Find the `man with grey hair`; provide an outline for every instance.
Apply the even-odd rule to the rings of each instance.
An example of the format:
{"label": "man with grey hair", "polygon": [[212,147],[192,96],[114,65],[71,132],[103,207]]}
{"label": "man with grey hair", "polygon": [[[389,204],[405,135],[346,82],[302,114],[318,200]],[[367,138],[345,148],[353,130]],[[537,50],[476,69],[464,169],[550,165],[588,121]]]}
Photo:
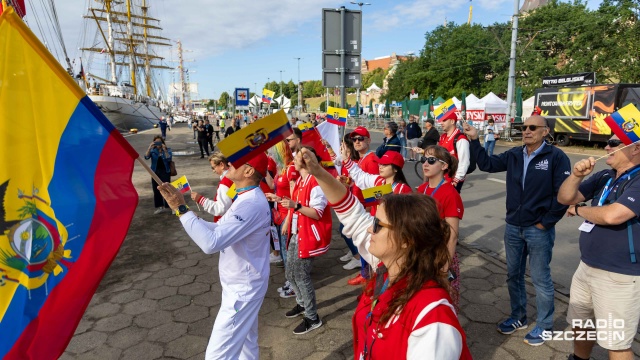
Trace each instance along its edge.
{"label": "man with grey hair", "polygon": [[382,144],[376,149],[376,157],[381,158],[388,150],[395,151],[401,153],[401,148],[402,148],[400,140],[397,136],[398,124],[392,121],[386,123],[384,129],[384,133],[385,137]]}

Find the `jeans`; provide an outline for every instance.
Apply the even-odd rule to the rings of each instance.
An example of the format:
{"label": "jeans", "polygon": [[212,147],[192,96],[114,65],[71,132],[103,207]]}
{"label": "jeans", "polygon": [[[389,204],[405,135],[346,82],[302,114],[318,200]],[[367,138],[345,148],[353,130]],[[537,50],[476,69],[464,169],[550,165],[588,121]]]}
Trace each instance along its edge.
{"label": "jeans", "polygon": [[279,238],[280,250],[280,254],[282,258],[283,262],[283,265],[286,270],[287,258],[287,252],[286,245],[287,235],[281,233],[283,223],[279,225],[275,225]]}
{"label": "jeans", "polygon": [[484,146],[484,148],[488,155],[492,157],[496,141],[494,140],[492,141],[485,141]]}
{"label": "jeans", "polygon": [[305,308],[305,317],[313,320],[317,318],[317,310],[315,290],[310,276],[312,264],[312,258],[305,258],[303,259],[298,257],[298,239],[297,234],[292,235],[289,243],[289,247],[287,251],[288,265],[285,269],[285,275],[296,295],[296,303]]}
{"label": "jeans", "polygon": [[555,228],[544,230],[539,229],[535,226],[521,227],[507,224],[504,236],[508,275],[507,282],[511,306],[511,318],[520,320],[526,317],[527,296],[525,288],[525,275],[527,255],[529,256],[529,264],[530,272],[536,293],[537,325],[543,329],[548,330],[553,327],[554,299],[554,288],[550,271],[550,265],[555,237]]}
{"label": "jeans", "polygon": [[399,138],[401,146],[401,154],[405,159],[407,156],[407,151],[406,147],[407,145],[407,141],[406,137],[401,137],[403,138]]}
{"label": "jeans", "polygon": [[358,250],[356,246],[354,244],[352,239],[347,237],[342,233],[344,226],[345,225],[340,224],[339,232],[342,237],[347,245],[352,255],[354,255],[354,256],[358,254]]}

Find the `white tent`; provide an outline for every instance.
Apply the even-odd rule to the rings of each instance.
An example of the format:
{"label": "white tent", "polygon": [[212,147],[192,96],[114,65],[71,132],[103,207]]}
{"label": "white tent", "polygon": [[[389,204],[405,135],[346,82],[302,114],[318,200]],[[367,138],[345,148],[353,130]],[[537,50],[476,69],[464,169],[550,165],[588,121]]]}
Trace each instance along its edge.
{"label": "white tent", "polygon": [[[469,94],[465,99],[466,110],[480,110],[484,111],[485,107],[484,103],[473,94]],[[459,109],[461,109],[461,100],[459,100],[455,97],[453,98],[455,106]]]}
{"label": "white tent", "polygon": [[382,89],[380,88],[374,83],[373,84],[365,90],[368,92],[373,91],[379,91]]}
{"label": "white tent", "polygon": [[535,96],[531,96],[530,98],[526,99],[523,103],[523,108],[522,119],[523,121],[529,117],[530,117],[532,112],[534,111],[535,103]]}
{"label": "white tent", "polygon": [[496,95],[491,92],[481,99],[485,106],[485,112],[488,114],[506,114],[508,106],[507,102],[501,99]]}
{"label": "white tent", "polygon": [[278,96],[273,100],[279,104],[281,109],[283,109],[287,114],[289,111],[291,106],[291,102],[289,98],[288,98],[283,95]]}

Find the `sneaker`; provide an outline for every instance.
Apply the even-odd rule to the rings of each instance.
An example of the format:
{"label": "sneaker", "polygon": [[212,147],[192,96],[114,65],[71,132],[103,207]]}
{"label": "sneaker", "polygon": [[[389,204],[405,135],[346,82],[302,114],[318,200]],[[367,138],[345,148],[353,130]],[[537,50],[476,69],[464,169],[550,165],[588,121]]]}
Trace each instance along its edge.
{"label": "sneaker", "polygon": [[354,258],[352,254],[350,252],[339,258],[339,260],[343,262],[347,262]]}
{"label": "sneaker", "polygon": [[524,339],[524,343],[525,343],[532,346],[538,346],[543,345],[545,341],[542,336],[542,335],[545,330],[540,327],[536,325],[525,337]]}
{"label": "sneaker", "polygon": [[343,269],[347,270],[351,270],[362,267],[361,266],[361,262],[360,259],[352,258],[348,263],[343,266]]}
{"label": "sneaker", "polygon": [[276,255],[272,253],[271,253],[269,257],[269,260],[271,264],[275,264],[279,262],[282,262],[282,259],[280,255]]}
{"label": "sneaker", "polygon": [[288,281],[286,281],[284,285],[281,287],[277,288],[277,291],[280,293],[284,292],[290,289],[290,282]]}
{"label": "sneaker", "polygon": [[508,335],[513,333],[518,330],[525,329],[528,327],[526,317],[522,320],[515,320],[509,317],[508,319],[499,324],[498,323],[497,331],[503,334]]}
{"label": "sneaker", "polygon": [[357,276],[349,280],[348,279],[348,284],[351,285],[360,285],[365,283],[366,281],[366,279],[361,276],[363,275],[359,274]]}
{"label": "sneaker", "polygon": [[302,323],[295,328],[293,332],[294,334],[299,335],[305,334],[322,326],[322,322],[319,317],[318,315],[315,320],[312,320],[306,317],[304,318]]}
{"label": "sneaker", "polygon": [[155,212],[154,210],[154,215],[161,214],[163,211],[164,213],[164,208],[160,207],[158,208],[156,208]]}
{"label": "sneaker", "polygon": [[296,295],[293,289],[287,289],[287,290],[280,293],[280,297],[282,298],[286,298],[295,297]]}
{"label": "sneaker", "polygon": [[296,305],[291,311],[286,312],[285,316],[288,318],[294,318],[300,315],[304,315],[304,311],[305,311],[304,307],[301,306],[297,304]]}

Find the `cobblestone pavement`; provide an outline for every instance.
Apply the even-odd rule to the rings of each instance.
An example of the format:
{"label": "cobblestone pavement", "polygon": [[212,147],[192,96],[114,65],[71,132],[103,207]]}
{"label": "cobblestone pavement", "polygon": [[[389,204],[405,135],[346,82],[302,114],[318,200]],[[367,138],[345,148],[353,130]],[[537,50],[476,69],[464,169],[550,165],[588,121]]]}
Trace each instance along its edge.
{"label": "cobblestone pavement", "polygon": [[[154,216],[150,179],[140,166],[136,166],[133,179],[140,196],[140,201],[124,244],[89,305],[62,359],[203,359],[210,332],[221,302],[221,289],[218,276],[218,255],[206,255],[189,239],[176,217],[168,212]],[[269,289],[260,312],[259,323],[260,359],[353,359],[351,318],[360,288],[347,285],[346,281],[357,272],[343,270],[339,259],[348,249],[337,232],[338,225],[334,217],[334,234],[331,251],[314,261],[313,279],[316,288],[319,313],[324,323],[321,328],[301,336],[293,335],[292,330],[301,320],[284,318],[284,313],[295,305],[295,299],[281,299],[275,289],[284,283],[283,269],[272,266]],[[566,359],[572,345],[565,341],[552,341],[535,348],[523,343],[524,331],[507,337],[496,332],[495,325],[510,313],[504,263],[490,254],[464,244],[464,239],[459,246],[461,258],[461,322],[466,332],[471,351],[475,359]],[[205,159],[200,159],[198,155],[174,157],[180,175],[187,175],[192,189],[213,197],[215,182]],[[186,125],[177,125],[169,134],[167,144],[175,150],[191,151],[196,148]],[[568,298],[557,293],[555,330],[569,328],[564,320]],[[144,152],[157,130],[126,138],[140,153]],[[530,282],[526,287],[529,295],[529,318],[535,319],[533,288]],[[606,360],[606,352],[597,346],[593,358]],[[640,355],[640,347],[636,341],[634,348],[636,355]],[[199,213],[208,220],[210,215]]]}

